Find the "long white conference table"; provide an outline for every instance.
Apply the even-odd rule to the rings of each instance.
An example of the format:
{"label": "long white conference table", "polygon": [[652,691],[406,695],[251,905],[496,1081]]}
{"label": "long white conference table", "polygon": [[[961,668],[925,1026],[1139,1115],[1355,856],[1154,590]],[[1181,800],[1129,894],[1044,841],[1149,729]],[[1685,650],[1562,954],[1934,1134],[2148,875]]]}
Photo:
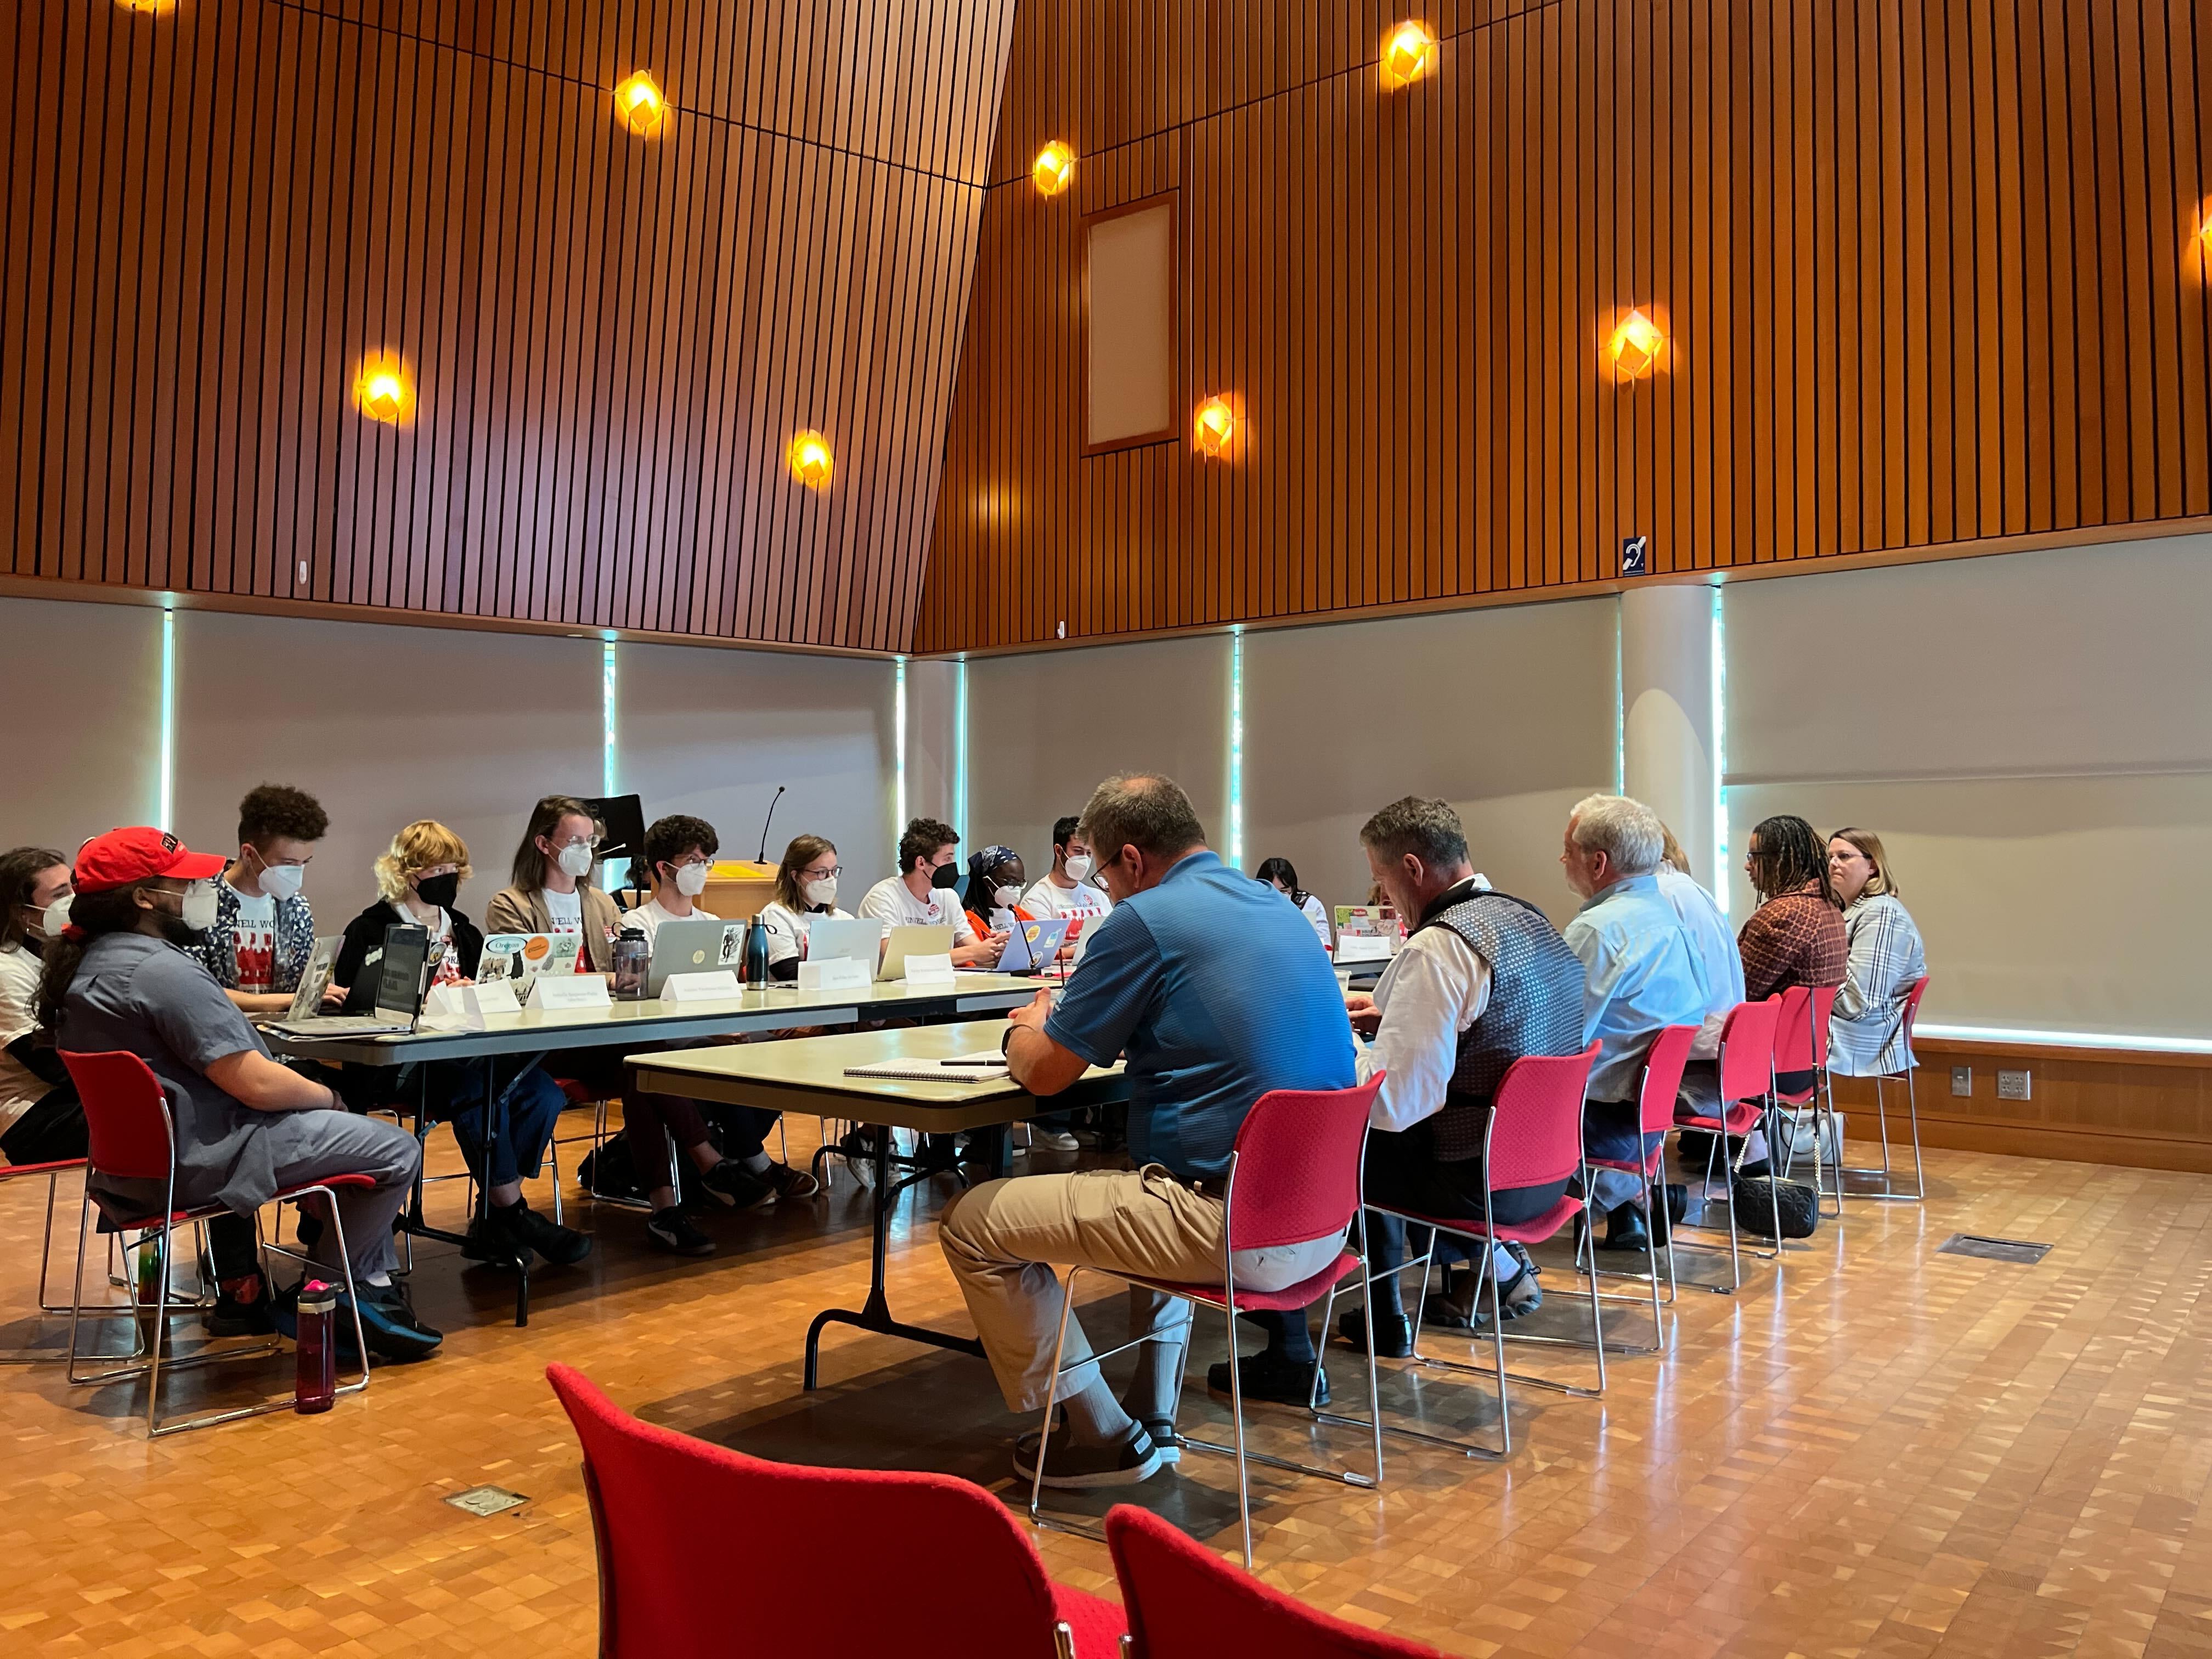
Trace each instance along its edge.
{"label": "long white conference table", "polygon": [[[421,1022],[413,1032],[325,1036],[294,1035],[264,1028],[261,1034],[273,1053],[292,1059],[386,1068],[439,1060],[486,1058],[495,1074],[487,1078],[486,1156],[504,1128],[503,1090],[495,1077],[498,1057],[523,1056],[505,1089],[544,1056],[563,1050],[621,1047],[629,1054],[648,1045],[697,1042],[712,1038],[883,1020],[928,1021],[979,1015],[1000,1015],[1030,1000],[1048,981],[1034,977],[961,971],[951,984],[913,985],[902,980],[830,991],[804,991],[784,986],[744,991],[736,997],[670,1005],[659,1000],[617,1001],[607,1006],[567,1010],[525,1009],[516,1013]],[[466,1237],[426,1224],[419,1183],[402,1224],[410,1233],[463,1245]],[[516,1325],[529,1322],[529,1269],[526,1261],[507,1264],[517,1273]],[[719,1045],[707,1051],[762,1054],[774,1069],[778,1054],[800,1046],[799,1042],[750,1047]],[[479,1203],[486,1201],[479,1171]],[[640,1060],[666,1056],[635,1054]]]}

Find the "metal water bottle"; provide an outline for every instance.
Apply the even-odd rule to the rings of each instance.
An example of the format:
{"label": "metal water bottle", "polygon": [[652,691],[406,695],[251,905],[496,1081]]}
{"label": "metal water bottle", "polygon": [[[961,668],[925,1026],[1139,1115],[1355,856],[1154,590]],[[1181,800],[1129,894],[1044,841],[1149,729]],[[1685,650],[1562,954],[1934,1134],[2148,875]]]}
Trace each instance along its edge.
{"label": "metal water bottle", "polygon": [[748,988],[765,988],[769,981],[769,969],[767,933],[759,916],[756,915],[749,925],[742,956],[742,982]]}
{"label": "metal water bottle", "polygon": [[317,1279],[302,1285],[297,1304],[295,1395],[295,1410],[298,1414],[313,1414],[331,1410],[334,1402],[337,1364],[335,1322],[337,1300],[335,1287]]}

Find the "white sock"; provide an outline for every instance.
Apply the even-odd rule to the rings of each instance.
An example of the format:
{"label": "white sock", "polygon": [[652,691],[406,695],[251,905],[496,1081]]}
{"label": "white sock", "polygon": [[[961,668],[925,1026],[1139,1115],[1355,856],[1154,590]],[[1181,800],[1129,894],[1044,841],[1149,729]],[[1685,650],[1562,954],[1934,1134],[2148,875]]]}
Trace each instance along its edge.
{"label": "white sock", "polygon": [[1501,1285],[1508,1285],[1522,1270],[1519,1261],[1504,1245],[1493,1243],[1493,1269]]}
{"label": "white sock", "polygon": [[362,1282],[373,1288],[387,1288],[392,1284],[389,1272],[380,1272],[362,1276]]}
{"label": "white sock", "polygon": [[757,1175],[763,1173],[771,1167],[771,1160],[763,1151],[745,1157],[740,1160],[742,1167],[750,1173]]}

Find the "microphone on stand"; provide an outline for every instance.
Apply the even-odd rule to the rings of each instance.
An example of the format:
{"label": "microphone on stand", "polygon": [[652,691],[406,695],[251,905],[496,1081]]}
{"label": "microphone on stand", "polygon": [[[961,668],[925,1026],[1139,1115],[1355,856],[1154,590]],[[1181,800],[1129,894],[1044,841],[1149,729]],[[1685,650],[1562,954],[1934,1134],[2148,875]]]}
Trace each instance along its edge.
{"label": "microphone on stand", "polygon": [[764,821],[759,851],[756,863],[764,862],[769,830],[775,807],[787,786],[780,784]]}

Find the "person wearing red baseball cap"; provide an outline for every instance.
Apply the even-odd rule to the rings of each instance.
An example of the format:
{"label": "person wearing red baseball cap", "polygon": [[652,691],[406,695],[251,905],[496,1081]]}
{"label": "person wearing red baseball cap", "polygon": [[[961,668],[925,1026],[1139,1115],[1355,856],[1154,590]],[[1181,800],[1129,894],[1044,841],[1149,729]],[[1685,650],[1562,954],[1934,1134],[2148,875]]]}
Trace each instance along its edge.
{"label": "person wearing red baseball cap", "polygon": [[[329,1086],[275,1063],[252,1026],[193,954],[216,916],[213,884],[226,860],[189,850],[172,833],[140,826],[111,830],[78,850],[70,925],[45,953],[38,1004],[42,1025],[63,1052],[137,1054],[167,1088],[174,1130],[175,1197],[181,1206],[221,1203],[242,1220],[246,1249],[211,1237],[222,1294],[209,1326],[221,1335],[272,1328],[292,1334],[293,1296],[271,1298],[251,1244],[252,1216],[278,1191],[345,1174],[367,1176],[371,1185],[343,1188],[337,1200],[368,1346],[385,1360],[419,1359],[437,1349],[442,1336],[416,1319],[391,1278],[392,1227],[419,1170],[419,1144],[397,1126],[348,1112]],[[165,1200],[161,1185],[94,1175],[102,1189],[151,1209]],[[330,1266],[338,1235],[325,1215],[313,1253]],[[350,1319],[337,1323],[349,1340]]]}

